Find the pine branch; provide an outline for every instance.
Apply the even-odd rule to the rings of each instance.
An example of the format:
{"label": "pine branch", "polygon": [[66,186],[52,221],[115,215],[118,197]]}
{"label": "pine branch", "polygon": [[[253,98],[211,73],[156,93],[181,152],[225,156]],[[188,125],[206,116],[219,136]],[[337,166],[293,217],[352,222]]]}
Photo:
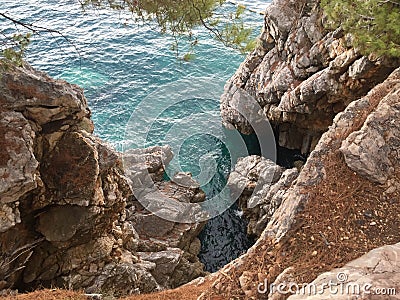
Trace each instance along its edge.
{"label": "pine branch", "polygon": [[19,25],[35,34],[40,34],[40,32],[45,32],[52,33],[56,34],[60,36],[69,43],[73,47],[80,58],[81,58],[81,55],[78,48],[77,47],[71,40],[60,31],[58,30],[42,26],[36,25],[32,23],[28,23],[21,21],[6,14],[2,12],[0,12],[0,17],[2,17],[8,20],[14,24]]}

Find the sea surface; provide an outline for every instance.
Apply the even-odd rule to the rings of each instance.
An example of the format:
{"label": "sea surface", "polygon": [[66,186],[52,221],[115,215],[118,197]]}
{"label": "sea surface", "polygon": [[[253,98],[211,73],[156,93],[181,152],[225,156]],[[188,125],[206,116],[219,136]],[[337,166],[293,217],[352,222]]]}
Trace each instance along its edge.
{"label": "sea surface", "polygon": [[[138,147],[165,144],[178,144],[178,150],[174,149],[175,157],[181,171],[190,172],[197,178],[207,178],[201,185],[209,198],[219,193],[226,183],[226,179],[237,157],[246,153],[232,154],[225,140],[212,132],[207,122],[193,117],[205,112],[214,119],[219,117],[219,96],[227,79],[232,75],[245,58],[237,51],[223,46],[204,28],[194,29],[200,43],[193,49],[194,58],[189,61],[182,60],[183,56],[191,50],[184,38],[178,40],[179,50],[178,56],[172,49],[174,42],[173,36],[159,33],[155,25],[135,22],[129,13],[95,9],[82,10],[78,1],[32,0],[1,0],[0,11],[20,20],[60,31],[63,35],[41,32],[34,36],[25,59],[32,65],[56,78],[61,78],[83,87],[91,109],[96,134],[122,151],[132,146],[132,133],[126,134],[127,124],[134,122],[148,123],[150,128],[143,143]],[[252,244],[245,234],[246,225],[236,208],[233,206],[223,214],[209,221],[201,235],[202,245],[200,257],[209,271],[214,271],[243,253]],[[270,1],[236,1],[252,9],[244,14],[245,24],[254,28],[254,36],[259,35],[264,17],[253,11],[263,11]],[[192,135],[175,134],[176,126],[182,119],[189,118],[189,125],[182,132],[190,132],[190,117],[203,130]],[[159,111],[156,117],[137,116],[135,109],[140,106],[143,111],[155,109]],[[0,18],[0,33],[15,32],[16,27]],[[156,101],[157,95],[170,95],[172,89],[173,96],[178,91],[181,95],[180,101],[170,100]],[[202,83],[202,90],[194,96],[189,86],[197,81]],[[250,139],[246,139],[249,153],[257,153],[257,144]],[[235,5],[227,2],[219,12],[230,13],[235,11]],[[211,167],[205,168],[203,162],[211,159]]]}

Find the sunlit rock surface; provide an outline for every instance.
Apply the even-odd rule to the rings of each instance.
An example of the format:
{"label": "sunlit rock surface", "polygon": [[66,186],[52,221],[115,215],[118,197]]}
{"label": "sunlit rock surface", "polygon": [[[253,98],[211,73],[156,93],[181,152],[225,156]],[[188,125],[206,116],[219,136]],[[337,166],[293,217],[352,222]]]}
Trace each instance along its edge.
{"label": "sunlit rock surface", "polygon": [[275,126],[278,137],[279,145],[287,148],[300,150],[304,153],[309,153],[315,146],[322,134],[332,122],[333,117],[351,102],[365,95],[372,87],[381,82],[398,66],[399,61],[379,59],[363,56],[351,47],[350,38],[340,30],[328,31],[323,27],[324,17],[319,6],[319,1],[312,0],[300,1],[278,0],[267,7],[263,31],[259,39],[259,46],[246,58],[237,71],[227,83],[221,99],[221,113],[225,126],[234,127],[247,134],[254,131],[248,122],[238,110],[240,106],[249,116],[252,112],[246,112],[246,107],[251,107],[247,100],[241,101],[239,95],[249,93],[259,105],[261,114]]}

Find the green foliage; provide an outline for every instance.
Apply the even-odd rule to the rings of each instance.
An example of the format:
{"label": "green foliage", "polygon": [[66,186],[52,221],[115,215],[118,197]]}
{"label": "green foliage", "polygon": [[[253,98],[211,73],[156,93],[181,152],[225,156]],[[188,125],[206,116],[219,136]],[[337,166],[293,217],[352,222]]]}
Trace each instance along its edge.
{"label": "green foliage", "polygon": [[396,57],[400,57],[400,0],[321,0],[321,6],[328,17],[331,26],[341,26],[346,33],[352,34],[354,40],[353,43],[362,53],[367,55],[373,53],[379,56]]}
{"label": "green foliage", "polygon": [[[190,48],[188,53],[183,56],[183,60],[192,60],[194,57],[192,53],[194,46],[199,42],[194,30],[197,26],[203,26],[213,33],[217,39],[227,46],[235,48],[239,50],[243,53],[253,50],[255,46],[255,41],[252,37],[252,29],[244,27],[242,16],[246,9],[244,6],[238,6],[237,10],[230,14],[221,15],[219,9],[227,0],[79,0],[83,8],[108,8],[118,10],[126,10],[131,12],[133,18],[137,21],[152,22],[156,22],[162,33],[171,33],[175,39],[175,43],[172,50],[176,52],[176,56],[179,57],[178,36],[185,36],[185,40],[189,40]],[[30,42],[31,33],[25,34],[16,34],[12,36],[3,32],[0,32],[4,38],[0,43],[3,46],[0,49],[0,55],[17,65],[22,65],[24,54]],[[0,12],[0,16],[16,25],[35,33],[43,31],[59,34],[76,48],[62,33],[54,29],[26,23],[17,19],[11,17],[4,13]]]}
{"label": "green foliage", "polygon": [[162,32],[186,33],[198,25],[202,23],[200,18],[206,19],[213,15],[213,11],[219,6],[225,1],[219,0],[161,0],[157,1],[151,0],[86,0],[81,3],[84,7],[92,6],[95,7],[107,7],[119,10],[125,9],[130,11],[143,20],[155,20],[160,27]]}
{"label": "green foliage", "polygon": [[31,34],[32,33],[29,33],[25,34],[14,34],[10,39],[9,37],[9,42],[5,44],[4,49],[2,49],[1,53],[3,57],[7,59],[9,61],[18,66],[22,66],[23,62],[23,58],[26,50],[30,42]]}
{"label": "green foliage", "polygon": [[233,47],[238,49],[242,52],[247,52],[254,49],[254,40],[251,36],[252,30],[245,27],[241,17],[245,10],[245,6],[238,6],[236,12],[228,15],[229,16],[215,17],[215,11],[227,1],[225,0],[160,0],[158,1],[150,0],[82,0],[81,4],[84,8],[89,7],[106,7],[119,10],[123,9],[131,11],[135,19],[146,21],[155,21],[158,25],[162,33],[170,33],[174,36],[183,35],[187,36],[192,42],[192,46],[198,42],[197,38],[194,36],[193,29],[199,26],[204,26],[217,37],[216,38],[227,46]]}
{"label": "green foliage", "polygon": [[221,32],[222,39],[221,40],[225,45],[229,46],[233,46],[238,49],[243,53],[247,53],[255,49],[256,44],[256,40],[252,37],[253,29],[245,27],[242,19],[242,15],[245,11],[245,7],[240,5],[239,5],[235,13],[236,14],[230,14],[229,19],[228,17],[229,22],[226,22],[222,31]]}
{"label": "green foliage", "polygon": [[194,59],[195,57],[196,56],[192,53],[189,52],[185,54],[184,55],[182,58],[184,61],[188,62]]}

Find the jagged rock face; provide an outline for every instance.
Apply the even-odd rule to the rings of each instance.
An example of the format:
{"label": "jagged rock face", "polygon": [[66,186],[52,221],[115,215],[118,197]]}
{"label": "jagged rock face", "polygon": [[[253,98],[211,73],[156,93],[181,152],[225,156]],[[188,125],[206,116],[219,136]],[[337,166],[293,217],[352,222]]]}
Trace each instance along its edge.
{"label": "jagged rock face", "polygon": [[[142,292],[149,292],[182,284],[204,274],[202,265],[197,258],[199,249],[197,236],[203,224],[178,224],[160,219],[144,209],[135,198],[132,189],[132,181],[126,177],[121,155],[104,142],[92,135],[93,125],[90,119],[90,112],[81,88],[61,80],[53,80],[45,74],[34,70],[27,65],[19,69],[0,61],[2,70],[0,81],[0,217],[0,288],[33,288],[39,286],[56,286],[80,289],[95,293],[107,291],[120,295]],[[159,187],[172,191],[170,195],[177,202],[196,202],[204,200],[204,194],[197,185],[188,189],[171,182],[163,182],[164,165],[173,157],[168,147],[156,147],[131,154],[132,160],[140,161],[141,153],[145,153],[146,161],[139,169],[146,169]],[[186,175],[181,174],[188,181],[192,179]],[[160,234],[160,229],[169,229]],[[159,235],[157,240],[154,236],[155,232]],[[125,170],[128,175],[133,171]]]}
{"label": "jagged rock face", "polygon": [[322,133],[326,131],[334,116],[341,111],[351,102],[366,94],[373,86],[382,81],[398,66],[398,62],[362,56],[350,46],[351,37],[345,36],[340,30],[330,31],[323,28],[324,18],[319,5],[319,1],[313,0],[291,1],[275,1],[267,8],[265,21],[258,48],[249,55],[226,85],[224,93],[221,98],[221,113],[225,126],[230,127],[234,126],[246,135],[253,131],[251,126],[252,120],[246,120],[242,115],[251,115],[251,113],[239,114],[240,108],[246,112],[246,107],[255,107],[245,103],[247,98],[239,96],[245,92],[250,94],[259,105],[259,113],[269,120],[276,129],[280,146],[300,150],[304,153],[308,153],[314,148]]}
{"label": "jagged rock face", "polygon": [[385,184],[390,176],[395,172],[394,167],[399,156],[398,150],[400,145],[400,125],[398,121],[400,118],[400,85],[394,81],[393,92],[387,95],[379,104],[374,113],[369,116],[363,126],[360,130],[351,134],[342,144],[341,150],[345,157],[347,165],[359,174],[364,176],[370,180],[381,184]]}
{"label": "jagged rock face", "polygon": [[[134,149],[124,152],[124,164],[127,176],[130,180],[135,195],[139,200],[135,198],[128,203],[126,220],[134,227],[139,238],[136,248],[137,254],[140,259],[153,263],[154,267],[151,272],[159,284],[166,287],[176,287],[205,274],[203,265],[199,260],[197,256],[200,251],[200,241],[196,238],[204,227],[204,223],[180,223],[164,219],[158,214],[160,210],[164,211],[171,209],[169,213],[170,218],[176,214],[191,214],[181,203],[197,203],[205,200],[205,195],[197,183],[187,173],[177,173],[172,182],[163,180],[164,168],[171,160],[173,156],[171,149],[167,146],[161,147],[157,146],[146,149]],[[143,207],[147,205],[151,212]]]}
{"label": "jagged rock face", "polygon": [[[398,172],[400,157],[398,150],[398,138],[399,134],[398,119],[400,83],[400,68],[397,68],[386,80],[369,91],[366,96],[354,101],[342,112],[338,114],[327,132],[323,134],[318,144],[299,173],[297,177],[286,190],[280,188],[282,195],[278,196],[281,200],[280,206],[275,210],[260,237],[252,248],[243,256],[224,267],[213,281],[211,290],[203,294],[199,299],[207,299],[213,294],[226,296],[230,294],[239,280],[239,285],[234,293],[248,299],[285,299],[291,295],[281,295],[276,291],[271,294],[257,294],[257,285],[272,273],[277,272],[268,282],[276,287],[282,284],[301,282],[294,279],[298,271],[293,259],[297,252],[302,253],[301,259],[308,261],[307,266],[317,265],[322,267],[326,261],[312,260],[319,252],[307,249],[293,248],[292,242],[298,239],[311,226],[310,221],[302,222],[302,218],[315,214],[317,216],[321,213],[315,208],[323,202],[333,202],[335,206],[354,206],[354,212],[348,213],[334,212],[340,221],[335,226],[323,219],[313,219],[322,237],[320,243],[327,246],[326,250],[322,247],[318,251],[336,251],[341,239],[337,239],[331,246],[330,242],[335,238],[321,233],[333,226],[337,227],[344,226],[347,218],[356,218],[343,233],[349,234],[350,229],[358,233],[352,243],[357,241],[366,229],[372,232],[380,218],[389,218],[379,225],[380,232],[366,236],[365,246],[379,239],[378,246],[384,246],[388,241],[395,245],[372,250],[366,255],[353,261],[343,261],[342,256],[350,253],[340,252],[333,262],[334,266],[343,265],[343,268],[326,273],[316,273],[314,278],[320,275],[314,282],[318,286],[329,283],[330,279],[334,280],[337,273],[343,272],[348,275],[346,283],[350,286],[354,283],[362,285],[366,283],[376,283],[375,287],[400,289],[398,277],[399,271],[397,255],[399,251],[398,244],[400,237],[392,231],[398,232],[397,198],[400,192]],[[332,178],[331,167],[341,164],[351,178],[345,177],[335,179],[343,182],[346,188],[361,186],[363,181],[366,185],[357,203],[347,203],[347,198],[333,199],[330,195],[331,191],[340,195],[344,190],[333,190],[337,182],[330,182],[329,190],[322,193],[323,197],[316,198],[314,191],[322,190],[328,178]],[[308,298],[303,295],[290,297],[289,299],[319,299],[323,298],[342,299],[348,298],[348,294],[330,294],[329,289],[325,289],[323,297],[320,293]],[[372,222],[367,219],[372,215],[366,210],[370,201],[375,201],[372,209],[381,211],[377,220]],[[363,220],[356,214],[364,211],[368,226],[361,225]],[[276,272],[276,268],[285,261],[288,256],[285,268]],[[262,270],[257,260],[269,258],[261,263],[265,266]],[[304,239],[309,240],[314,232],[308,232]],[[381,203],[387,203],[388,209],[382,209]],[[332,160],[332,156],[340,158],[342,154],[344,159]],[[369,194],[372,189],[378,190],[375,195]],[[255,263],[258,267],[249,271]],[[229,280],[230,277],[239,279],[236,281]],[[369,299],[365,293],[362,298]],[[299,226],[304,230],[299,233]],[[274,253],[270,258],[268,253]],[[350,199],[352,193],[347,194]],[[291,248],[291,253],[286,253]]]}
{"label": "jagged rock face", "polygon": [[15,225],[20,222],[19,209],[19,203],[15,200],[21,197],[38,186],[38,175],[37,168],[39,164],[33,153],[33,140],[35,135],[28,121],[24,118],[22,114],[18,112],[6,113],[8,112],[0,112],[0,144],[1,142],[0,169],[0,186],[2,211],[7,211],[7,213],[1,215],[0,224],[0,232],[4,232]]}
{"label": "jagged rock face", "polygon": [[[376,115],[380,115],[381,108],[387,108],[386,103],[394,95],[398,95],[400,88],[400,69],[398,68],[381,84],[377,86],[373,89],[364,97],[351,103],[344,112],[338,114],[329,129],[323,136],[300,173],[295,185],[290,188],[285,194],[282,205],[273,216],[264,234],[274,236],[278,239],[282,239],[288,231],[295,220],[295,216],[302,208],[303,203],[308,200],[308,194],[304,191],[306,187],[318,185],[326,174],[325,157],[330,153],[339,149],[343,152],[347,153],[348,139],[352,140],[352,136],[357,135],[361,130],[354,130],[359,126],[364,125],[360,128],[365,128]],[[374,150],[377,145],[377,141],[373,140],[370,147],[363,148],[368,151],[362,153],[362,157],[368,157],[372,160],[387,159],[384,157],[376,156]],[[397,147],[388,143],[382,146],[391,148],[390,153],[395,154],[394,159],[396,166],[400,161],[400,157],[397,151]],[[392,180],[397,181],[390,174],[390,170],[386,168],[387,174],[387,181],[384,183],[388,188],[392,186]],[[359,175],[364,176],[366,171],[358,168]],[[396,102],[392,103],[394,110],[398,105],[398,97]],[[351,169],[353,167],[347,158],[345,161]],[[390,134],[397,135],[399,130],[393,130]],[[381,166],[377,166],[376,172],[379,172]],[[393,109],[387,109],[388,113]]]}
{"label": "jagged rock face", "polygon": [[285,170],[270,160],[256,155],[253,155],[239,159],[228,179],[228,185],[231,190],[243,191],[238,200],[239,206],[248,220],[248,234],[259,237],[269,221],[271,217],[281,204],[282,198],[286,191],[292,184],[298,176],[298,170],[295,168]]}
{"label": "jagged rock face", "polygon": [[[329,31],[322,26],[324,19],[317,0],[304,1],[276,0],[267,8],[264,29],[257,49],[249,55],[234,76],[228,81],[221,99],[221,114],[227,127],[235,127],[244,133],[252,133],[251,121],[242,116],[263,115],[273,123],[281,146],[311,153],[294,181],[285,185],[284,175],[274,186],[268,184],[257,188],[274,194],[280,204],[271,215],[265,214],[267,221],[257,242],[246,254],[227,265],[212,278],[211,288],[202,294],[198,299],[227,299],[233,297],[240,299],[287,299],[290,295],[271,291],[267,285],[264,293],[258,293],[257,286],[267,281],[276,288],[281,284],[290,290],[290,283],[307,283],[319,276],[314,282],[320,287],[332,280],[337,283],[336,273],[343,272],[348,275],[348,284],[377,283],[376,287],[400,289],[398,258],[398,233],[399,163],[399,113],[400,72],[398,60],[383,60],[363,56],[350,46],[350,38],[339,30]],[[250,171],[254,157],[243,158],[246,164],[238,164],[229,181],[234,185],[252,183],[249,190],[253,191],[255,184]],[[346,299],[352,296],[348,294],[334,295],[326,288],[323,294],[308,298],[303,295],[293,296],[289,299]],[[248,93],[259,106],[258,112],[246,112],[256,106],[244,103],[249,100]],[[240,199],[246,208],[253,195],[244,193]],[[260,220],[249,209],[246,214],[253,220]],[[380,211],[372,222],[370,210]],[[363,294],[362,299],[375,299],[373,295]],[[338,266],[345,266],[333,272],[323,272]],[[302,280],[304,274],[312,274],[312,279]],[[386,244],[394,245],[372,250]],[[356,232],[348,242],[350,232]],[[369,251],[367,255],[351,261]],[[320,235],[316,243],[316,232]]]}

